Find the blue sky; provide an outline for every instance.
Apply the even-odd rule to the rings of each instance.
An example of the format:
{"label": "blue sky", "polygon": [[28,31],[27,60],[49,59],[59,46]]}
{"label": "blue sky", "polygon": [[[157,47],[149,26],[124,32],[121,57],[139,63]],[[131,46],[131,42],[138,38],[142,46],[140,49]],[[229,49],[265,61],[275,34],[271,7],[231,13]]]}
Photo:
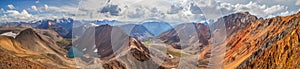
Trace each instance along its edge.
{"label": "blue sky", "polygon": [[46,19],[69,17],[73,18],[77,20],[103,20],[105,19],[112,20],[129,21],[138,22],[150,20],[160,20],[172,23],[179,22],[181,23],[186,22],[198,22],[202,21],[206,19],[216,19],[222,16],[237,12],[247,11],[254,15],[265,18],[277,16],[283,16],[293,14],[298,12],[300,7],[300,0],[0,0],[0,21],[28,21]]}

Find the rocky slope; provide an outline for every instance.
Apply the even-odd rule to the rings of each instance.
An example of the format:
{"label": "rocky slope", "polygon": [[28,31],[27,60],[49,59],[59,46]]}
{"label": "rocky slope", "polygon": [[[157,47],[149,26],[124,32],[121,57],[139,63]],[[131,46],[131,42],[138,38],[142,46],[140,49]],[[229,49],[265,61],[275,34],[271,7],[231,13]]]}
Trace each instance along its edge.
{"label": "rocky slope", "polygon": [[[251,69],[262,68],[299,68],[299,57],[299,53],[296,53],[300,50],[298,49],[299,45],[299,31],[298,33],[299,27],[299,14],[300,13],[288,16],[278,16],[273,18],[263,19],[261,18],[256,20],[256,18],[254,17],[249,17],[245,20],[250,20],[245,23],[233,32],[232,31],[234,30],[227,29],[227,39],[225,43],[226,45],[226,52],[223,64],[223,68],[240,68],[242,69],[247,68]],[[233,26],[229,23],[226,23],[226,18],[225,21],[226,28]],[[253,18],[254,19],[249,19],[249,18]],[[236,22],[234,23],[238,23],[240,22]]]}
{"label": "rocky slope", "polygon": [[[56,41],[60,40],[59,39],[55,40],[56,39],[52,39],[57,37],[49,37],[49,36],[38,33],[34,30],[29,28],[29,29],[22,30],[15,38],[7,36],[0,36],[1,38],[0,43],[1,49],[9,53],[2,52],[2,54],[7,55],[14,56],[16,59],[21,61],[21,63],[29,63],[28,65],[31,65],[30,63],[34,63],[32,65],[39,67],[43,67],[48,68],[46,67],[61,68],[74,68],[75,66],[73,62],[75,62],[74,61],[66,57],[65,58],[66,52],[66,50],[56,45]],[[3,61],[1,62],[14,61],[16,60],[10,60],[10,59],[6,61]],[[14,63],[13,65],[19,65]]]}
{"label": "rocky slope", "polygon": [[[238,62],[244,61],[242,60],[248,56],[244,55],[240,57],[235,57],[240,59],[235,60],[228,60],[228,57],[232,57],[236,55],[237,54],[232,55],[231,53],[234,53],[231,51],[236,51],[236,49],[232,48],[231,43],[233,43],[241,40],[239,39],[241,38],[235,38],[239,36],[245,36],[237,32],[245,30],[245,28],[249,28],[248,27],[253,25],[258,19],[257,17],[247,12],[238,12],[240,13],[231,14],[220,18],[214,23],[210,24],[210,28],[212,36],[210,40],[210,47],[208,52],[205,52],[208,54],[215,54],[210,56],[211,61],[210,59],[208,66],[209,68],[214,67],[212,68],[217,67],[224,66],[224,65],[233,67],[235,67],[231,65],[238,64],[240,63]],[[243,50],[246,51],[250,51],[248,50]],[[201,53],[204,54],[206,54],[205,53]],[[243,38],[245,37],[240,37]],[[221,61],[223,62],[220,62]]]}
{"label": "rocky slope", "polygon": [[[154,55],[150,53],[149,48],[148,48],[138,40],[128,35],[120,28],[116,26],[105,25],[101,25],[94,28],[91,28],[86,31],[84,35],[88,35],[90,36],[84,36],[75,41],[74,45],[78,50],[83,52],[85,54],[82,56],[77,57],[80,58],[77,60],[83,61],[80,63],[87,64],[87,66],[82,66],[85,68],[99,68],[112,69],[116,68],[121,69],[130,69],[151,68],[158,68],[159,64],[156,62],[155,57],[150,57]],[[99,65],[97,66],[92,66],[94,65]],[[159,61],[163,61],[161,60],[156,60]]]}
{"label": "rocky slope", "polygon": [[[299,17],[300,13],[288,16],[279,16],[267,19],[259,18],[247,12],[241,12],[239,13],[231,14],[218,19],[216,22],[209,25],[209,28],[211,32],[211,37],[207,39],[208,44],[200,48],[200,52],[198,58],[198,64],[197,64],[199,68],[219,68],[219,66],[226,69],[239,68],[243,69],[246,68],[250,69],[263,68],[299,68],[299,48],[298,50],[299,44]],[[189,33],[184,30],[180,30],[185,28],[184,26],[178,25],[178,28],[174,30],[168,31],[162,34],[161,34],[160,38],[167,43],[171,45],[176,45],[171,43],[173,42],[182,43],[182,38],[182,33]],[[187,38],[183,40],[188,41],[194,38]],[[190,26],[188,31],[194,30]],[[201,30],[200,28],[195,30]],[[199,34],[202,32],[196,32]]]}
{"label": "rocky slope", "polygon": [[[34,68],[35,69],[39,69],[46,68],[41,65],[37,63],[32,62],[28,60],[25,58],[19,57],[12,55],[13,53],[6,50],[2,48],[0,48],[0,53],[1,51],[0,56],[0,68],[5,68],[3,69],[8,68],[20,68],[18,69],[23,68],[30,69]],[[7,38],[11,38],[9,37],[3,37],[1,36],[0,38],[2,39]]]}
{"label": "rocky slope", "polygon": [[[249,30],[249,33],[254,32],[261,32],[258,34],[251,34],[244,36],[246,37],[253,36],[259,37],[254,40],[252,39],[244,40],[246,44],[246,42],[250,42],[249,45],[245,45],[247,46],[254,47],[252,48],[247,48],[251,50],[249,51],[250,55],[244,62],[237,67],[240,68],[295,68],[295,69],[299,68],[300,61],[299,57],[299,50],[300,52],[299,45],[299,34],[300,26],[299,28],[300,20],[299,22],[300,14],[300,13],[292,15],[280,17],[276,17],[258,21],[254,24],[253,28],[249,28],[245,31]],[[242,48],[246,46],[244,46],[236,47],[235,45],[235,48]],[[255,49],[252,52],[251,49]]]}

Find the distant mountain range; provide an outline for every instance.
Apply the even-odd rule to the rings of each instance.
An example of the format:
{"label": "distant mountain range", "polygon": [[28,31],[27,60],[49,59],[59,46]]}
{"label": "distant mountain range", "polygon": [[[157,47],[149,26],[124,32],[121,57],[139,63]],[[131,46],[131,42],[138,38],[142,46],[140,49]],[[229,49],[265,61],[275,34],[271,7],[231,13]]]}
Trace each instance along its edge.
{"label": "distant mountain range", "polygon": [[147,28],[142,25],[132,24],[127,24],[125,25],[121,25],[119,26],[126,34],[131,36],[139,40],[145,41],[146,40],[151,37],[154,37],[154,33],[153,35]]}
{"label": "distant mountain range", "polygon": [[166,43],[171,45],[175,48],[179,49],[183,49],[187,47],[192,47],[190,46],[197,45],[198,47],[197,43],[201,43],[200,45],[204,46],[209,44],[210,35],[210,31],[208,25],[204,23],[183,23],[185,24],[180,24],[176,26],[176,27],[171,30],[165,32],[160,35],[159,38]]}
{"label": "distant mountain range", "polygon": [[[123,22],[115,20],[104,20],[86,21],[82,21],[85,23],[81,23],[83,22],[76,20],[71,19],[73,18],[63,18],[59,19],[48,19],[36,21],[26,22],[9,22],[1,25],[0,28],[19,27],[33,28],[44,29],[48,29],[56,31],[58,34],[66,38],[71,38],[72,36],[72,30],[76,28],[76,32],[81,31],[83,31],[78,29],[78,28],[82,28],[82,26],[87,26],[87,24],[102,25],[120,26],[124,31],[125,29],[127,33],[128,32],[132,31],[130,35],[136,38],[139,37],[138,39],[144,39],[144,37],[140,37],[141,36],[145,35],[145,34],[139,34],[138,30],[141,33],[143,32],[141,31],[145,31],[148,33],[146,38],[154,36],[157,36],[163,32],[164,32],[171,29],[172,27],[171,25],[165,22],[156,22],[158,21],[150,22],[146,22],[139,24],[135,24],[133,25],[137,25],[131,29],[131,27],[128,27],[134,24],[128,24],[125,22]],[[77,26],[73,26],[73,24],[78,24]],[[125,24],[120,24],[120,23],[124,23]],[[76,34],[73,35],[77,35],[77,33]],[[123,26],[125,27],[122,27]],[[160,31],[157,31],[158,30]]]}

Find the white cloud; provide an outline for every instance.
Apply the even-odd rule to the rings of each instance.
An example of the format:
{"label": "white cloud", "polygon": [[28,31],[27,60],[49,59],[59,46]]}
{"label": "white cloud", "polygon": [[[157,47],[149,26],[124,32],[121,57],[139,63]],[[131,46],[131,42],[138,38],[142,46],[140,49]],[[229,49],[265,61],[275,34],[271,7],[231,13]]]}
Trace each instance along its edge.
{"label": "white cloud", "polygon": [[8,13],[12,15],[16,15],[20,14],[18,11],[14,10],[7,10],[7,14]]}
{"label": "white cloud", "polygon": [[291,13],[288,11],[284,11],[286,12],[282,12],[278,15],[289,15]]}
{"label": "white cloud", "polygon": [[38,10],[36,6],[31,6],[31,9],[35,11],[39,11]]}
{"label": "white cloud", "polygon": [[83,0],[81,1],[80,2],[79,8],[80,10],[89,11],[96,11],[105,6],[106,4],[106,0]]}
{"label": "white cloud", "polygon": [[295,5],[300,5],[300,0],[297,0],[295,3]]}
{"label": "white cloud", "polygon": [[20,14],[20,16],[27,17],[31,17],[33,15],[29,14],[26,10],[23,10]]}
{"label": "white cloud", "polygon": [[[233,3],[220,0],[214,1],[216,0],[153,0],[149,1],[145,0],[110,0],[110,3],[106,0],[80,0],[79,5],[60,5],[62,4],[55,5],[46,3],[42,6],[35,5],[27,7],[24,13],[16,11],[11,11],[7,16],[15,15],[19,15],[25,19],[27,17],[35,17],[39,19],[46,18],[50,18],[71,17],[76,19],[93,20],[104,20],[102,19],[114,20],[112,19],[123,21],[133,21],[140,22],[145,20],[154,19],[166,21],[183,22],[200,21],[203,19],[216,19],[222,16],[230,14],[237,12],[243,12],[247,11],[254,15],[261,17],[267,17],[281,15],[288,15],[294,12],[288,11],[291,8],[284,4],[271,5],[267,3],[255,1],[246,1]],[[104,13],[100,13],[106,5],[115,5],[119,8],[118,12],[114,11],[109,11]],[[27,9],[30,13],[32,12],[39,11],[38,15],[34,14],[30,14],[26,11]],[[16,9],[12,4],[6,5],[11,9]],[[15,7],[19,8],[16,4]],[[108,8],[114,8],[113,6]],[[35,11],[30,11],[30,9],[33,10]],[[115,15],[115,13],[118,14],[119,15]],[[295,11],[299,9],[297,8]]]}
{"label": "white cloud", "polygon": [[[202,19],[203,17],[202,11],[200,7],[198,6],[201,4],[197,4],[195,5],[191,3],[195,3],[197,2],[193,2],[198,0],[193,0],[193,1],[189,0],[155,0],[149,1],[141,0],[133,2],[129,0],[123,0],[121,1],[112,1],[108,4],[119,5],[117,6],[121,8],[120,15],[121,16],[112,16],[105,13],[101,14],[100,13],[99,19],[115,19],[123,21],[134,21],[138,22],[150,20],[160,20],[170,22],[185,22],[198,21]],[[210,4],[206,6],[211,6],[211,4]],[[209,2],[209,1],[207,2],[212,3],[214,2]]]}
{"label": "white cloud", "polygon": [[213,0],[197,0],[193,2],[198,3],[198,6],[203,7],[215,7],[217,4],[218,6],[217,1]]}
{"label": "white cloud", "polygon": [[7,7],[11,9],[15,9],[15,7],[11,4],[7,5]]}
{"label": "white cloud", "polygon": [[235,11],[236,12],[243,12],[247,11],[254,15],[258,16],[259,17],[270,17],[280,15],[289,14],[287,13],[290,13],[285,11],[289,8],[283,5],[275,5],[269,6],[269,7],[264,4],[258,4],[260,3],[250,1],[248,4],[238,4],[234,5]]}
{"label": "white cloud", "polygon": [[[76,15],[75,18],[82,19],[114,19],[124,21],[137,21],[137,22],[149,19],[157,19],[167,21],[174,21],[185,22],[198,21],[205,17],[209,19],[216,19],[222,16],[233,13],[238,12],[243,12],[247,11],[254,15],[261,17],[265,17],[277,15],[287,13],[286,11],[287,7],[283,5],[276,5],[268,6],[264,4],[259,3],[250,1],[250,2],[243,4],[234,4],[212,0],[178,0],[174,1],[168,0],[161,0],[145,1],[141,0],[132,2],[133,1],[128,0],[116,1],[112,1],[108,2],[104,0],[82,0],[78,8],[75,6],[50,7],[48,8],[50,11],[62,13],[67,14],[72,14]],[[120,8],[120,11],[118,11],[118,17],[113,14],[109,12],[110,13],[103,13],[99,12],[102,8],[110,4],[115,5],[119,8]],[[194,14],[193,15],[192,10],[196,10],[192,8],[189,8],[193,6],[191,3],[195,3],[195,7],[200,7],[198,8],[200,9],[196,8],[198,12],[203,11],[203,14]],[[175,11],[171,14],[168,14],[172,12],[169,11]],[[98,3],[100,2],[101,4]]]}
{"label": "white cloud", "polygon": [[46,10],[48,9],[48,5],[46,3],[44,6],[45,11]]}
{"label": "white cloud", "polygon": [[255,15],[264,15],[264,12],[262,10],[266,9],[266,5],[260,5],[255,2],[251,2],[253,1],[249,2],[248,4],[236,4],[235,7],[235,11],[238,12],[244,12],[246,11],[250,12]]}
{"label": "white cloud", "polygon": [[287,9],[285,8],[287,7],[279,5],[275,5],[273,6],[268,8],[263,11],[268,15],[271,15],[275,13],[275,14],[278,13],[283,12]]}
{"label": "white cloud", "polygon": [[34,20],[35,19],[32,14],[30,14],[25,10],[24,9],[21,13],[15,10],[7,10],[7,12],[6,12],[8,15],[2,17],[1,19],[7,19],[4,21],[21,21]]}
{"label": "white cloud", "polygon": [[224,8],[227,10],[233,10],[234,9],[234,5],[232,5],[229,3],[220,3],[220,6],[216,7],[219,9]]}

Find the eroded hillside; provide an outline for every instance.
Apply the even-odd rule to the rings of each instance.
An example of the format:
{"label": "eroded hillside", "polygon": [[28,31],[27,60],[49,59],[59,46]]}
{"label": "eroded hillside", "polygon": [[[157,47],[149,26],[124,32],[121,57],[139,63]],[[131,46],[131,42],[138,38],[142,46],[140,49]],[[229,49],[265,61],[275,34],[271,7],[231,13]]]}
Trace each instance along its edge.
{"label": "eroded hillside", "polygon": [[299,16],[300,13],[292,15],[288,16],[277,17],[266,19],[260,19],[252,23],[251,22],[249,26],[247,26],[243,29],[239,30],[236,34],[229,38],[226,42],[227,52],[225,57],[224,68],[243,68],[241,69],[248,68],[252,69],[255,68],[299,68],[299,50]]}

